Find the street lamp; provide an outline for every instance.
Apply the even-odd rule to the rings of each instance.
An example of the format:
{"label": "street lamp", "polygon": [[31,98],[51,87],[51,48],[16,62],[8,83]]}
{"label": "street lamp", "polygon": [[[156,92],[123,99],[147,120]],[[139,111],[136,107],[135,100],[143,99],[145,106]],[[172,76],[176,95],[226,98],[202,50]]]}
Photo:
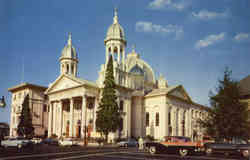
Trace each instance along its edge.
{"label": "street lamp", "polygon": [[0,107],[3,107],[3,109],[6,105],[5,100],[3,95],[1,99],[0,97]]}

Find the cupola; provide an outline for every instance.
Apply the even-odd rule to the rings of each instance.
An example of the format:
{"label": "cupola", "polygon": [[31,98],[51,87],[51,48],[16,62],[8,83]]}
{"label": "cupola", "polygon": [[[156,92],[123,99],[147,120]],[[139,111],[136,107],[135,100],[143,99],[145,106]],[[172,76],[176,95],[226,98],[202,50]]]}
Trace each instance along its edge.
{"label": "cupola", "polygon": [[77,76],[77,68],[78,60],[77,53],[75,49],[72,44],[72,35],[70,32],[69,34],[67,43],[63,49],[61,54],[60,61],[61,74],[67,74],[75,76]]}

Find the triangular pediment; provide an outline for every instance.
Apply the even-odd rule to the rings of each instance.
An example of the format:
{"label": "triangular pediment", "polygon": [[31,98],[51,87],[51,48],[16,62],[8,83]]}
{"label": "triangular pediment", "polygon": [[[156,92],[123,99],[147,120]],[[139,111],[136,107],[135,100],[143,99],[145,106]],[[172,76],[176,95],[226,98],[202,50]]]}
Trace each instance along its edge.
{"label": "triangular pediment", "polygon": [[53,92],[67,89],[79,86],[80,85],[82,85],[82,82],[78,81],[77,81],[74,79],[70,77],[65,75],[62,75],[50,85],[46,92],[46,93],[50,93]]}
{"label": "triangular pediment", "polygon": [[184,100],[191,101],[191,99],[185,90],[182,86],[180,86],[176,88],[169,92],[168,95],[172,96],[177,97]]}

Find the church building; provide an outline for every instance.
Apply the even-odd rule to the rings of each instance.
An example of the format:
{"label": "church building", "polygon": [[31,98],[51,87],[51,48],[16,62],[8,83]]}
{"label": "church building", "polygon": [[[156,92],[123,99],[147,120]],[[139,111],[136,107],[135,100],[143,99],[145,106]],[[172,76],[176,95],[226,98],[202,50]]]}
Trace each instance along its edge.
{"label": "church building", "polygon": [[[40,107],[47,107],[47,109],[39,109],[41,113],[45,110],[49,113],[46,117],[47,125],[40,129],[43,134],[47,131],[49,137],[55,135],[58,137],[73,137],[84,138],[84,136],[93,137],[101,136],[96,131],[95,123],[97,111],[101,96],[101,91],[104,85],[105,72],[110,54],[113,58],[115,84],[117,84],[117,102],[120,109],[124,112],[120,130],[115,133],[110,133],[109,139],[112,140],[118,137],[145,137],[148,135],[152,136],[156,139],[161,139],[167,136],[187,136],[194,139],[203,137],[203,130],[198,124],[196,120],[205,117],[207,112],[205,106],[195,103],[188,94],[182,85],[171,86],[163,76],[156,77],[154,71],[147,62],[140,58],[140,54],[136,52],[134,47],[130,53],[126,52],[127,43],[124,30],[120,24],[118,18],[117,10],[114,11],[113,23],[109,26],[104,43],[104,55],[105,59],[100,68],[98,79],[94,82],[82,79],[78,75],[78,63],[80,63],[80,59],[78,59],[78,54],[72,43],[72,35],[69,34],[67,43],[63,49],[59,59],[60,65],[60,75],[52,84],[47,87],[40,87],[33,85],[39,88],[40,98],[42,105]],[[15,132],[18,121],[18,114],[12,109],[11,113],[11,117],[16,117],[11,122],[10,126],[11,130],[10,136],[16,136]],[[17,86],[8,89],[15,97],[15,91],[19,87]],[[21,104],[15,104],[12,98],[12,108],[19,106]],[[25,94],[29,94],[28,90]]]}

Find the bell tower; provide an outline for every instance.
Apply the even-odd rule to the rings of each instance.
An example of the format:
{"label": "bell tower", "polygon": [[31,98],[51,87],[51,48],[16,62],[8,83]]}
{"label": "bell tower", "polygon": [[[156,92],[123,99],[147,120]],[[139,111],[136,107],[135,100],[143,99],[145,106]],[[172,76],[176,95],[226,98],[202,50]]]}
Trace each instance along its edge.
{"label": "bell tower", "polygon": [[112,55],[114,61],[120,66],[124,66],[125,62],[125,53],[126,41],[124,31],[122,27],[119,23],[118,19],[118,15],[117,8],[115,8],[114,11],[113,24],[110,25],[107,31],[106,37],[104,41],[105,46],[106,50],[106,64],[107,64],[109,57],[109,55]]}
{"label": "bell tower", "polygon": [[68,41],[64,48],[63,47],[62,53],[60,59],[60,74],[66,74],[71,75],[76,77],[77,76],[78,64],[78,59],[76,51],[72,44],[72,35],[70,32],[68,36]]}

